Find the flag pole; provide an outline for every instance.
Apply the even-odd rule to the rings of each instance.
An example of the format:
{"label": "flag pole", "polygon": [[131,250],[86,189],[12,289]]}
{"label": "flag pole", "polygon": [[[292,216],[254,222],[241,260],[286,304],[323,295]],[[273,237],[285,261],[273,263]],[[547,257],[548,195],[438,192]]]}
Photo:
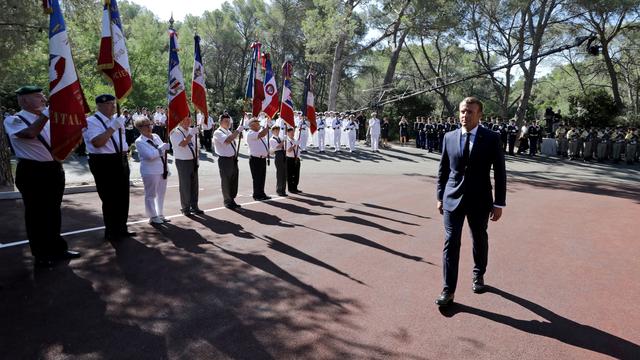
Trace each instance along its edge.
{"label": "flag pole", "polygon": [[[165,151],[163,158],[163,177],[165,180],[168,176],[168,152]],[[166,114],[167,119],[165,123],[165,127],[163,143],[168,141],[168,131],[166,131],[168,128],[168,124],[170,117],[170,102],[167,105],[167,116]],[[169,20],[169,30],[174,30],[174,26],[173,11]],[[171,36],[170,38],[169,51],[171,53]]]}

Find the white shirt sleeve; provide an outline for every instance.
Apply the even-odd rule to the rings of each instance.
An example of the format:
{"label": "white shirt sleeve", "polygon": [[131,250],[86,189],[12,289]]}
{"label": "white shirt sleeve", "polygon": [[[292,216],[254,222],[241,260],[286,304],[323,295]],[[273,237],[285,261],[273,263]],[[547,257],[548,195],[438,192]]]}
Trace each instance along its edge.
{"label": "white shirt sleeve", "polygon": [[[152,145],[146,142],[150,139],[143,136],[140,136],[135,142],[138,153],[141,160],[152,160],[160,157],[160,152]],[[154,141],[155,137],[158,135],[154,135]]]}

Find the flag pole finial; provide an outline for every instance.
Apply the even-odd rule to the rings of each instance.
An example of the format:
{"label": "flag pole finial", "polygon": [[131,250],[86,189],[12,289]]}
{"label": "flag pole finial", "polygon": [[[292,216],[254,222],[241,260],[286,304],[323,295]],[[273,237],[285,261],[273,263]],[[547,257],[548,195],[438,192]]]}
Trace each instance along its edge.
{"label": "flag pole finial", "polygon": [[174,24],[173,12],[171,12],[171,16],[169,20],[169,24],[170,24],[169,28],[172,29],[174,29],[173,23]]}

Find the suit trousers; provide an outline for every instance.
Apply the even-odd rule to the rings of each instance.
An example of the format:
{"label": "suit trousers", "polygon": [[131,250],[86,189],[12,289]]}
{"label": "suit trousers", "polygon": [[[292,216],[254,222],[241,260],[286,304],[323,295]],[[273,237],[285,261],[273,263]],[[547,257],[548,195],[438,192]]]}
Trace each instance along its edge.
{"label": "suit trousers", "polygon": [[125,159],[127,153],[121,154],[113,153],[115,154],[89,154],[89,164],[90,170],[94,177],[98,194],[102,202],[103,217],[106,236],[122,234],[127,231],[127,225],[129,206],[130,187],[129,180],[130,171],[128,163]]}
{"label": "suit trousers", "polygon": [[175,162],[178,173],[179,183],[179,188],[181,207],[182,210],[188,210],[192,208],[198,208],[199,183],[198,176],[198,170],[196,162],[193,160],[184,160],[176,159]]}
{"label": "suit trousers", "polygon": [[235,197],[237,196],[239,175],[237,160],[234,156],[229,157],[218,157],[218,164],[221,180],[221,188],[225,206],[227,206],[235,203]]}
{"label": "suit trousers", "polygon": [[300,158],[288,157],[286,159],[286,164],[287,184],[290,191],[297,191],[299,182],[300,170]]}
{"label": "suit trousers", "polygon": [[266,196],[264,189],[265,185],[266,174],[267,164],[266,158],[263,158],[251,156],[249,160],[249,165],[252,177],[253,187],[253,195],[254,199]]}
{"label": "suit trousers", "polygon": [[280,196],[286,192],[286,158],[284,150],[275,151],[275,157],[274,162],[276,169],[276,191]]}
{"label": "suit trousers", "polygon": [[61,226],[61,205],[65,184],[65,174],[61,164],[57,161],[43,162],[20,159],[16,170],[16,185],[22,196],[25,212],[25,222],[27,235],[32,255],[36,257],[50,257],[55,256],[67,250],[67,244],[60,234]]}
{"label": "suit trousers", "polygon": [[162,174],[150,174],[142,176],[145,194],[145,207],[146,215],[151,218],[159,216],[163,216],[163,209],[164,201],[167,185],[167,179],[163,178]]}
{"label": "suit trousers", "polygon": [[463,198],[462,202],[455,211],[444,211],[445,242],[443,253],[443,272],[444,284],[443,288],[451,292],[455,292],[457,285],[462,229],[466,217],[470,229],[472,240],[474,265],[473,272],[474,276],[483,276],[486,271],[488,259],[488,236],[487,231],[489,215],[489,211],[478,211],[471,206],[465,207]]}

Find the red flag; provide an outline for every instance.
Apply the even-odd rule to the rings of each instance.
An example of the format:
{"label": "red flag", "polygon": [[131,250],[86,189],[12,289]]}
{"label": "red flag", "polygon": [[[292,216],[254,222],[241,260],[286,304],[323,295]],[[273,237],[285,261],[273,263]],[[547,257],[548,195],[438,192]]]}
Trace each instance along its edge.
{"label": "red flag", "polygon": [[292,98],[291,87],[292,64],[290,61],[286,61],[282,68],[283,72],[284,81],[283,90],[280,113],[280,117],[291,127],[295,127],[294,114]]}
{"label": "red flag", "polygon": [[204,124],[208,124],[208,112],[206,98],[206,89],[204,77],[204,71],[201,54],[200,43],[200,37],[197,35],[194,36],[195,47],[194,54],[194,61],[192,81],[192,85],[191,100],[195,108],[199,110],[204,115]]}
{"label": "red flag", "polygon": [[254,70],[254,79],[252,99],[252,112],[253,116],[258,116],[262,110],[263,101],[265,98],[264,87],[262,75],[263,67],[263,63],[261,53],[261,43],[257,42],[251,45],[254,50],[253,56]]}
{"label": "red flag", "polygon": [[86,114],[90,111],[81,87],[74,64],[62,11],[57,0],[47,0],[44,8],[50,15],[49,38],[49,87],[50,91],[49,100],[49,108],[52,154],[55,160],[63,161],[82,140],[82,129],[86,127]]}
{"label": "red flag", "polygon": [[173,28],[169,28],[170,45],[169,52],[169,67],[168,100],[167,134],[169,134],[178,123],[189,115],[190,111],[188,106],[183,75],[179,65],[178,48],[179,50],[177,34]]}
{"label": "red flag", "polygon": [[305,85],[303,97],[302,113],[306,116],[310,123],[310,128],[312,135],[317,129],[316,116],[314,104],[313,83],[313,75],[314,74],[310,73],[305,80]]}
{"label": "red flag", "polygon": [[273,118],[277,112],[279,107],[279,99],[277,86],[275,78],[272,70],[272,66],[269,53],[264,54],[263,58],[265,62],[265,82],[264,87],[265,99],[262,104],[262,110],[266,113],[269,118]]}
{"label": "red flag", "polygon": [[102,21],[102,35],[98,60],[98,68],[106,77],[113,84],[116,98],[120,101],[127,97],[132,90],[132,80],[124,34],[117,5],[116,0],[105,0]]}

